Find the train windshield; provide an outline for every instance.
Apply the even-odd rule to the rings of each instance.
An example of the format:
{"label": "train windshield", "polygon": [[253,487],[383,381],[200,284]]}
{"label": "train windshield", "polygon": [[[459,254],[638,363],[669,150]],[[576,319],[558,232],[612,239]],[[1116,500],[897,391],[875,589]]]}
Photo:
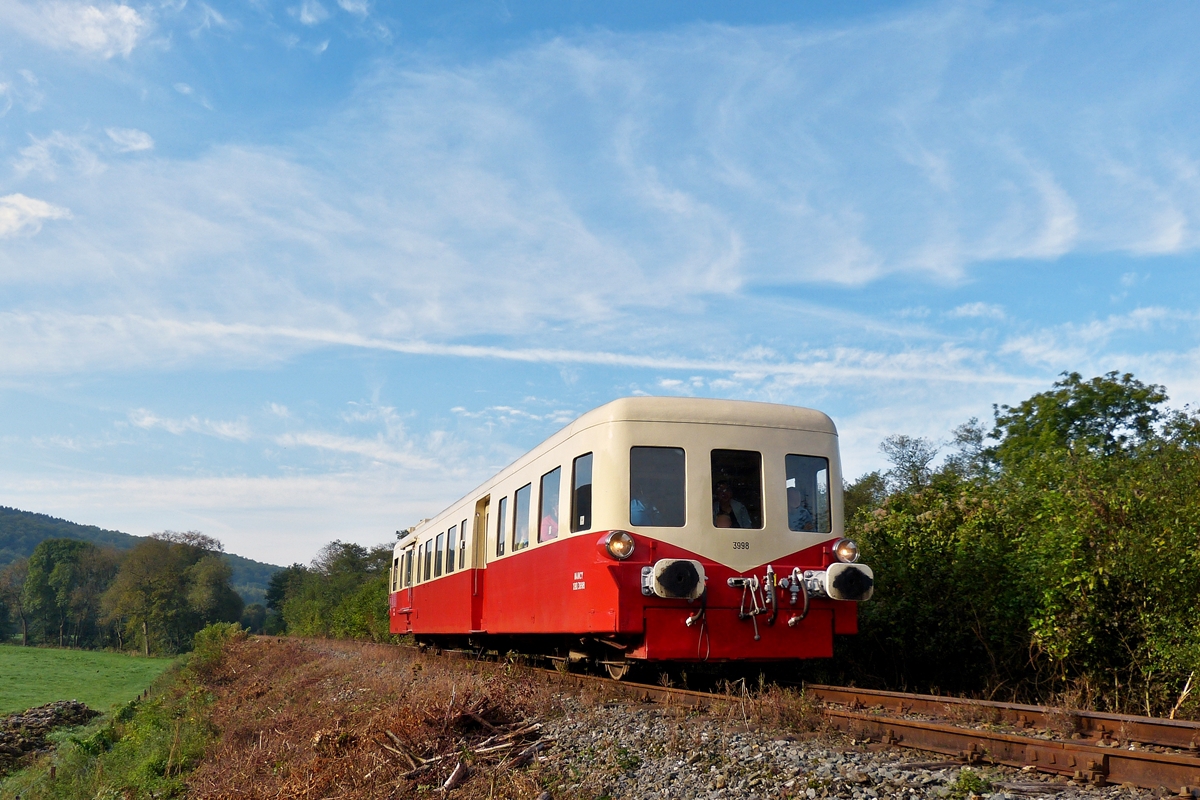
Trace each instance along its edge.
{"label": "train windshield", "polygon": [[686,517],[685,454],[683,448],[655,447],[632,447],[630,453],[630,524],[636,526],[681,527],[685,525]]}
{"label": "train windshield", "polygon": [[831,520],[828,459],[820,457],[797,455],[786,455],[786,486],[789,530],[825,533],[831,532]]}
{"label": "train windshield", "polygon": [[712,509],[714,527],[759,529],[763,527],[762,502],[762,457],[758,451],[713,450],[711,456],[713,491]]}

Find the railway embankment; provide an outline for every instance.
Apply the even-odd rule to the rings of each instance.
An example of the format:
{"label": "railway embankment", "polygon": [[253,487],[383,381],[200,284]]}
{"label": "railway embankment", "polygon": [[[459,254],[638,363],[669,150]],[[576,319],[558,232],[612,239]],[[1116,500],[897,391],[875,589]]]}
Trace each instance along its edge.
{"label": "railway embankment", "polygon": [[[184,760],[172,745],[172,713],[162,713],[157,758],[146,758],[123,786],[67,744],[44,764],[40,780],[25,780],[23,798],[72,796],[54,785],[86,787],[89,796],[139,796],[137,774],[165,771],[173,780],[154,784],[158,795],[200,798],[331,797],[587,798],[620,797],[735,798],[951,798],[1059,797],[1065,800],[1138,799],[1165,796],[1165,792],[1118,786],[1095,787],[1030,771],[980,765],[968,768],[947,757],[856,740],[829,727],[817,708],[796,692],[774,688],[719,697],[702,708],[668,698],[652,704],[632,692],[601,683],[569,680],[518,664],[436,656],[411,649],[343,642],[232,636],[216,656],[178,674],[181,683],[162,693],[177,698],[188,714],[180,722],[209,732],[202,755],[191,750]],[[123,736],[146,735],[135,718],[106,745],[116,752]],[[61,765],[54,779],[46,768],[51,758]],[[151,698],[146,707],[171,705]]]}

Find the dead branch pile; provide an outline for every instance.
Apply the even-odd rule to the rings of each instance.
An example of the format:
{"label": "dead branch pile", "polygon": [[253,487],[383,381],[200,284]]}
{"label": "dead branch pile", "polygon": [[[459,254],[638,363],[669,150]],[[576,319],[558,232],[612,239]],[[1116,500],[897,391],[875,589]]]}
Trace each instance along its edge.
{"label": "dead branch pile", "polygon": [[0,718],[0,776],[5,774],[28,762],[35,755],[52,747],[47,738],[50,732],[61,727],[71,727],[85,724],[99,714],[78,701],[59,701]]}
{"label": "dead branch pile", "polygon": [[500,665],[449,663],[408,650],[375,645],[261,639],[232,642],[218,670],[205,680],[215,699],[211,720],[219,732],[218,742],[189,779],[189,798],[409,797],[429,792],[454,793],[456,797],[538,798],[543,789],[536,774],[539,754],[554,743],[541,735],[543,719],[556,712],[554,697],[543,683]]}

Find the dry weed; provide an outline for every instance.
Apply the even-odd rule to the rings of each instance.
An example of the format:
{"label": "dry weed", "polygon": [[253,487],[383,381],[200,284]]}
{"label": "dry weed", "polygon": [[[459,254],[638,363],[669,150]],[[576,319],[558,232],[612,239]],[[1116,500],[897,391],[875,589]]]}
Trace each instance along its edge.
{"label": "dry weed", "polygon": [[[212,721],[221,732],[220,741],[189,779],[189,796],[200,798],[330,797],[363,798],[416,796],[440,789],[462,759],[467,778],[454,792],[456,797],[536,798],[542,791],[537,767],[504,766],[538,736],[536,729],[520,733],[528,724],[558,714],[555,696],[544,680],[534,680],[518,666],[447,662],[406,649],[346,642],[305,642],[261,638],[232,643],[218,673],[209,678],[206,688],[215,696]],[[490,740],[502,745],[488,753],[474,753]]]}
{"label": "dry weed", "polygon": [[946,703],[943,708],[942,718],[955,723],[971,725],[976,724],[999,725],[1002,721],[1002,715],[999,709],[994,707],[981,705],[969,701],[962,703]]}

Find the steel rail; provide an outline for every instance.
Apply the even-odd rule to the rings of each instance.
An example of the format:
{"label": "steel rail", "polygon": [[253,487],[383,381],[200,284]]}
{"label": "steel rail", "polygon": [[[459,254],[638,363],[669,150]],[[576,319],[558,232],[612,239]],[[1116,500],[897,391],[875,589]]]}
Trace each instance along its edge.
{"label": "steel rail", "polygon": [[1175,720],[1098,712],[930,695],[808,684],[804,688],[809,695],[826,703],[835,703],[853,710],[878,707],[904,714],[920,714],[942,718],[968,715],[980,722],[1005,722],[1017,728],[1040,728],[1060,731],[1068,735],[1078,733],[1085,738],[1108,744],[1126,745],[1132,742],[1186,750],[1194,754],[1200,752],[1200,722]]}
{"label": "steel rail", "polygon": [[1032,767],[1038,771],[1063,775],[1098,786],[1129,783],[1144,788],[1170,787],[1179,789],[1179,797],[1200,797],[1200,758],[1189,754],[1164,754],[1113,747],[1109,748],[1077,740],[1045,740],[1026,736],[965,728],[947,724],[878,715],[827,707],[823,711],[834,726],[852,735],[866,736],[888,745],[909,747],[955,756],[967,763],[1002,764],[1019,768]]}

